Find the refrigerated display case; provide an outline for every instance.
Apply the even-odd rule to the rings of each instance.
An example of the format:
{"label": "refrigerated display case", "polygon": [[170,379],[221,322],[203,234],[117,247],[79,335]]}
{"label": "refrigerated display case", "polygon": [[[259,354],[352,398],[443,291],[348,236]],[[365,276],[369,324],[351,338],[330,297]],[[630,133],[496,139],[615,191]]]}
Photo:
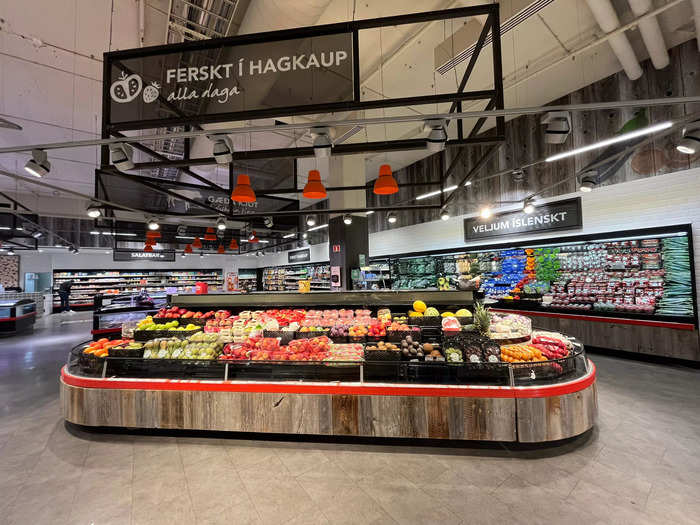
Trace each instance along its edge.
{"label": "refrigerated display case", "polygon": [[3,299],[0,295],[0,336],[12,335],[33,329],[36,318],[36,304],[34,300],[26,298],[10,299]]}

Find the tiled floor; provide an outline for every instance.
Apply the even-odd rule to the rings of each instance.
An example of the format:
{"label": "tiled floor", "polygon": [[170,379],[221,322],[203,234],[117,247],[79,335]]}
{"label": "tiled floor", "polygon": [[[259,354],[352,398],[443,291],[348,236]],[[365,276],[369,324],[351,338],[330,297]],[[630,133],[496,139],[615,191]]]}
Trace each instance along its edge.
{"label": "tiled floor", "polygon": [[57,378],[68,347],[86,338],[90,325],[85,314],[42,321],[32,337],[0,339],[0,524],[139,524],[143,523],[226,524],[391,524],[395,523],[464,524],[700,524],[700,372],[598,356],[600,416],[597,430],[585,439],[562,447],[531,451],[496,448],[451,448],[252,441],[244,440],[92,434],[65,428],[59,412]]}

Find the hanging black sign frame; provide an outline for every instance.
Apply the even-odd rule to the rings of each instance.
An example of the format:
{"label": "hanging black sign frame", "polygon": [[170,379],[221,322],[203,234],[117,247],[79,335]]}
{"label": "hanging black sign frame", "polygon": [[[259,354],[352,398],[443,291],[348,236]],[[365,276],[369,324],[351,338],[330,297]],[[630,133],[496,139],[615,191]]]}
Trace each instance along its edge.
{"label": "hanging black sign frame", "polygon": [[464,218],[464,236],[465,242],[506,236],[532,234],[560,230],[567,230],[581,228],[583,224],[581,201],[580,197],[542,204],[537,206],[532,214],[527,214],[520,210],[496,214],[488,219],[478,217]]}
{"label": "hanging black sign frame", "polygon": [[302,250],[292,251],[288,252],[288,263],[291,264],[310,262],[311,259],[310,254],[310,248],[300,249]]}
{"label": "hanging black sign frame", "polygon": [[[204,40],[110,52],[104,54],[102,115],[103,135],[122,130],[133,130],[180,125],[195,125],[217,122],[228,122],[252,119],[370,109],[451,102],[454,110],[467,100],[492,100],[496,109],[503,109],[503,96],[499,4],[486,4],[451,9],[363,20]],[[352,76],[352,96],[347,100],[228,112],[205,115],[182,114],[175,105],[165,106],[174,116],[145,120],[139,119],[115,122],[111,116],[112,94],[121,99],[140,96],[146,87],[143,80],[131,76],[136,73],[123,65],[130,60],[140,60],[178,53],[189,53],[261,44],[274,44],[284,41],[330,37],[344,35],[350,37]],[[487,24],[491,29],[491,44],[494,50],[493,65],[494,89],[463,91],[470,68],[455,93],[433,94],[396,98],[382,98],[378,100],[361,100],[359,48],[359,32],[363,30],[476,16],[488,16]],[[473,53],[475,60],[485,42],[481,37]],[[455,144],[476,142],[462,137],[460,132],[460,139],[448,141]],[[124,73],[124,79],[114,78],[115,67]],[[152,89],[148,90],[148,99],[160,96]],[[502,134],[502,119],[498,118],[498,139]],[[397,144],[394,149],[407,148],[407,144]],[[177,70],[169,77],[177,79]]]}
{"label": "hanging black sign frame", "polygon": [[142,250],[133,250],[115,249],[113,252],[113,261],[118,262],[143,261],[164,262],[175,262],[176,258],[176,254],[174,250],[155,250],[151,252],[145,252]]}

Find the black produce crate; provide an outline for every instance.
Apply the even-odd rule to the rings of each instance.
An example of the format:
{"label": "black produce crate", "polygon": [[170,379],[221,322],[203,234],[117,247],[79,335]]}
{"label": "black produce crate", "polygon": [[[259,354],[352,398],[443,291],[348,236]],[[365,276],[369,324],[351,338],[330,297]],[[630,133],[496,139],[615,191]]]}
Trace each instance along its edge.
{"label": "black produce crate", "polygon": [[396,342],[400,343],[406,335],[410,335],[412,332],[409,330],[386,330],[386,341],[397,343]]}
{"label": "black produce crate", "polygon": [[224,379],[225,364],[227,361],[214,360],[176,359],[147,359],[125,358],[107,358],[107,375],[121,377],[179,379],[177,378]]}
{"label": "black produce crate", "polygon": [[372,336],[368,335],[367,337],[366,335],[366,341],[369,343],[377,343],[383,341],[387,341],[387,337],[385,336]]}
{"label": "black produce crate", "polygon": [[474,320],[472,316],[464,317],[465,316],[456,317],[456,318],[460,323],[460,324],[464,326],[467,325],[472,325]]}
{"label": "black produce crate", "polygon": [[158,338],[170,338],[174,337],[180,339],[185,339],[197,333],[201,332],[201,330],[186,330],[182,331],[176,330],[134,330],[134,340],[138,342],[144,342]]}
{"label": "black produce crate", "polygon": [[404,383],[408,381],[408,363],[401,361],[370,361],[363,364],[363,378],[365,382],[393,382]]}
{"label": "black produce crate", "polygon": [[120,357],[143,358],[144,348],[128,348],[117,346],[111,347],[108,351],[108,357]]}
{"label": "black produce crate", "polygon": [[329,328],[322,331],[304,332],[297,331],[295,334],[295,339],[312,339],[318,337],[327,336],[330,332]]}
{"label": "black produce crate", "polygon": [[287,330],[288,331],[280,330],[263,330],[263,336],[266,338],[280,338],[280,345],[288,345],[290,341],[295,338],[296,332]]}
{"label": "black produce crate", "polygon": [[348,336],[348,342],[351,343],[355,343],[364,344],[367,340],[366,336]]}
{"label": "black produce crate", "polygon": [[365,361],[401,361],[401,351],[385,350],[371,350],[365,349],[364,353]]}
{"label": "black produce crate", "polygon": [[82,373],[90,376],[101,375],[105,359],[104,357],[98,357],[93,354],[86,354],[81,352],[78,359],[79,368]]}
{"label": "black produce crate", "polygon": [[287,381],[302,380],[306,382],[321,381],[325,382],[332,381],[360,381],[360,363],[339,362],[326,362],[322,363],[312,362],[291,362],[287,361],[279,362],[251,361],[225,361],[229,363],[229,380]]}
{"label": "black produce crate", "polygon": [[426,327],[421,327],[421,341],[424,342],[437,343],[437,344],[441,343],[442,339],[442,331],[441,327]]}
{"label": "black produce crate", "polygon": [[213,318],[206,319],[198,318],[153,318],[152,320],[154,324],[166,324],[172,321],[178,321],[180,326],[191,324],[199,326],[205,326],[207,321]]}
{"label": "black produce crate", "polygon": [[418,316],[416,317],[411,317],[411,323],[417,326],[426,327],[437,327],[441,326],[442,320],[442,316]]}
{"label": "black produce crate", "polygon": [[349,342],[349,337],[347,336],[334,336],[330,337],[333,342],[333,343],[340,344],[344,344]]}

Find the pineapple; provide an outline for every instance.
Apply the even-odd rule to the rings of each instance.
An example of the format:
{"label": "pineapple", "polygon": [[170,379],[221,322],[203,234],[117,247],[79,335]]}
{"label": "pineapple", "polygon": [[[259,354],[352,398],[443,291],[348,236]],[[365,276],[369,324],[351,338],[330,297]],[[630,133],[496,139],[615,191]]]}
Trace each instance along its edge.
{"label": "pineapple", "polygon": [[474,308],[474,325],[476,330],[483,336],[488,336],[490,321],[489,313],[489,309],[484,307],[483,303],[477,302]]}

